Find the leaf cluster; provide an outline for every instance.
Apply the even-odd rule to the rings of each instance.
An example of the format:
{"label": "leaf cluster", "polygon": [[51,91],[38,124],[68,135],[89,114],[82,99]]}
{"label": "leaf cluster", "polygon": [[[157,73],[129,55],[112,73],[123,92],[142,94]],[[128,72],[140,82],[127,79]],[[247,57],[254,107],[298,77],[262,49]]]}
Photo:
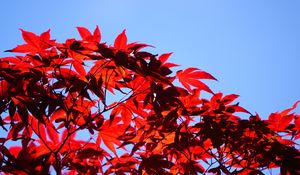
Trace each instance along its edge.
{"label": "leaf cluster", "polygon": [[[143,48],[152,46],[136,42],[128,43],[125,30],[116,37],[113,46],[101,42],[101,34],[98,27],[92,32],[82,26],[77,28],[82,39],[68,39],[61,44],[50,38],[50,30],[38,35],[21,29],[25,43],[7,51],[20,54],[0,59],[0,125],[1,129],[0,148],[0,172],[7,174],[49,174],[52,170],[59,174],[160,174],[263,174],[264,170],[280,168],[281,174],[300,174],[300,165],[299,139],[300,135],[300,115],[292,113],[298,102],[291,108],[271,114],[267,120],[262,120],[257,113],[255,116],[235,102],[239,95],[214,93],[202,80],[217,80],[210,74],[197,68],[192,67],[172,73],[172,69],[178,65],[167,61],[171,53],[158,55],[143,51]],[[243,112],[250,117],[244,120],[238,116]],[[201,96],[204,91],[211,95],[208,99]],[[79,137],[83,133],[90,138]]]}

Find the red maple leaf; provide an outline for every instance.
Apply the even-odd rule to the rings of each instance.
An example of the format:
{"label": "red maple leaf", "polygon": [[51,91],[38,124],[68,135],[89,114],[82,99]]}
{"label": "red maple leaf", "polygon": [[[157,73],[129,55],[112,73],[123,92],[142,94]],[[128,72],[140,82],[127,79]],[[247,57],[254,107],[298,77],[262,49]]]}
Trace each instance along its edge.
{"label": "red maple leaf", "polygon": [[191,67],[193,68],[188,68],[185,70],[181,70],[176,73],[177,77],[181,84],[191,92],[192,92],[192,90],[191,86],[206,91],[210,93],[213,93],[211,89],[205,84],[199,79],[207,79],[216,80],[216,78],[215,78],[210,74],[197,68],[195,68]]}

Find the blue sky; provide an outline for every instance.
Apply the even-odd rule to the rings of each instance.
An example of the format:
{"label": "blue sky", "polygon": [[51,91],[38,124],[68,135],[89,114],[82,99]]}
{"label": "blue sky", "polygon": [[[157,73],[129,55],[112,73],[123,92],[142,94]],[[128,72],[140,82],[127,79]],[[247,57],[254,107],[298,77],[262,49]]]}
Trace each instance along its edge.
{"label": "blue sky", "polygon": [[127,0],[112,0],[108,1],[96,0],[81,1],[77,0],[27,1],[10,0],[1,2],[0,11],[1,29],[0,58],[9,54],[1,51],[13,48],[15,45],[23,43],[21,36],[20,28],[38,33],[51,29],[52,37],[63,42],[66,38],[75,37],[79,38],[75,26],[84,26],[92,30],[97,24],[102,30],[103,40],[112,43],[117,34],[126,29],[130,41],[138,41],[150,44],[156,47],[152,52],[156,53],[175,52],[169,61],[180,64],[182,68],[197,67],[209,72],[220,81],[208,83],[215,92],[221,91],[225,93],[236,93],[240,95],[239,101],[241,105],[248,109],[253,113],[258,112],[265,119],[269,113],[290,107],[296,101],[300,99],[300,83],[299,79],[300,71],[300,10],[300,1],[292,0],[288,1],[266,0],[232,0],[228,1],[222,0],[199,0],[175,1],[165,0],[161,1],[155,0],[149,1]]}

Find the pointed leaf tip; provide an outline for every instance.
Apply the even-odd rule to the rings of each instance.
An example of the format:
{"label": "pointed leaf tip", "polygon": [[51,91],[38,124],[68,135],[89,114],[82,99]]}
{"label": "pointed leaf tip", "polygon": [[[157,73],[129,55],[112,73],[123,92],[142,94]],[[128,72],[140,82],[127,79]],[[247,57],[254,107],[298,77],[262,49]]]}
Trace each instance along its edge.
{"label": "pointed leaf tip", "polygon": [[33,33],[28,31],[26,31],[22,29],[20,29],[22,33],[22,36],[25,42],[31,45],[36,48],[39,48],[40,41],[40,37]]}
{"label": "pointed leaf tip", "polygon": [[168,59],[173,53],[174,52],[169,52],[171,53],[166,53],[159,56],[159,61],[160,59],[161,63],[165,63]]}
{"label": "pointed leaf tip", "polygon": [[115,40],[114,45],[115,48],[118,49],[125,49],[127,45],[127,42],[126,29],[124,29],[121,34],[119,34]]}
{"label": "pointed leaf tip", "polygon": [[91,33],[87,28],[83,27],[76,27],[82,39],[85,40],[89,37],[93,35]]}
{"label": "pointed leaf tip", "polygon": [[191,92],[192,92],[191,86],[195,87],[213,94],[213,91],[205,84],[201,81],[199,80],[204,79],[208,79],[215,80],[215,78],[211,75],[208,73],[201,70],[200,69],[191,67],[192,68],[188,68],[185,70],[181,70],[177,71],[176,75],[179,81],[185,88]]}
{"label": "pointed leaf tip", "polygon": [[97,25],[93,33],[94,39],[94,41],[99,42],[101,41],[101,33],[99,28],[98,25]]}

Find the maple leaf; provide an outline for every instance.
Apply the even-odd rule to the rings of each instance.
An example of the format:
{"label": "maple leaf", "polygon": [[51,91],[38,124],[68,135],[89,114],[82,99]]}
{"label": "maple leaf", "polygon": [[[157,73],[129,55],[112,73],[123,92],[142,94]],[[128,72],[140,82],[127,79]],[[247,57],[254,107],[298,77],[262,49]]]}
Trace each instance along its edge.
{"label": "maple leaf", "polygon": [[269,127],[273,130],[277,131],[281,131],[285,130],[285,129],[290,123],[294,117],[294,115],[287,115],[283,116],[278,113],[272,113],[269,117],[267,122],[269,125]]}
{"label": "maple leaf", "polygon": [[98,130],[98,135],[96,141],[97,144],[100,145],[102,140],[103,142],[107,147],[110,150],[116,155],[116,150],[114,146],[115,145],[120,146],[121,144],[121,142],[117,139],[119,136],[123,134],[123,133],[124,126],[118,122],[121,121],[121,118],[117,117],[113,119],[113,121],[109,120],[107,120],[103,123],[102,127]]}
{"label": "maple leaf", "polygon": [[13,52],[26,53],[30,52],[34,53],[38,52],[42,52],[46,49],[54,45],[55,44],[55,40],[50,40],[50,28],[48,31],[44,32],[39,36],[31,32],[26,31],[22,29],[20,29],[24,40],[27,44],[18,45],[18,46],[11,50],[7,50],[7,52]]}
{"label": "maple leaf", "polygon": [[210,93],[213,93],[211,89],[205,84],[198,79],[205,79],[218,80],[212,76],[212,75],[197,68],[195,68],[191,67],[193,68],[188,68],[185,70],[181,70],[176,73],[176,75],[180,83],[191,92],[192,92],[191,86],[196,87],[202,90],[206,91]]}
{"label": "maple leaf", "polygon": [[296,108],[298,104],[300,101],[297,101],[292,107],[284,110],[280,112],[270,114],[270,115],[267,121],[266,121],[271,129],[277,131],[283,131],[286,129],[293,119],[295,119],[295,123],[297,128],[298,126],[297,115],[293,114],[295,113],[289,114],[289,113]]}
{"label": "maple leaf", "polygon": [[142,49],[142,48],[149,47],[153,47],[153,46],[146,44],[134,42],[132,43],[127,44],[126,48],[127,48],[128,51],[132,52],[132,51],[136,52]]}
{"label": "maple leaf", "polygon": [[170,53],[166,53],[159,56],[158,60],[161,61],[163,67],[164,66],[165,66],[169,68],[178,66],[180,65],[169,62],[166,62],[173,53],[172,52]]}
{"label": "maple leaf", "polygon": [[101,35],[100,30],[98,26],[96,26],[96,28],[93,33],[93,35],[87,28],[83,27],[77,27],[77,29],[80,35],[84,41],[88,41],[95,42],[99,43],[101,39]]}

